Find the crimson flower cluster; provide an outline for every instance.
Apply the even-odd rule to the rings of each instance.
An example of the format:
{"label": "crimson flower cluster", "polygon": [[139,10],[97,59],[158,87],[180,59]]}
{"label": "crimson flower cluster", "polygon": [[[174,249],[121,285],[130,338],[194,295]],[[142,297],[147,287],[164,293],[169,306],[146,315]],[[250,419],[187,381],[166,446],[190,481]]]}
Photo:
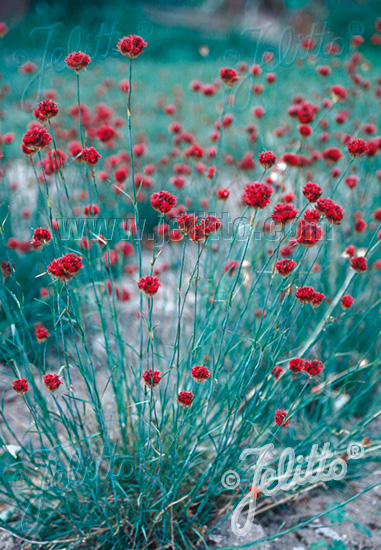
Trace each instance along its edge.
{"label": "crimson flower cluster", "polygon": [[304,196],[307,198],[308,202],[313,203],[315,202],[321,197],[322,193],[322,189],[316,184],[312,182],[309,182],[304,186],[303,191]]}
{"label": "crimson flower cluster", "polygon": [[277,158],[275,154],[271,151],[267,151],[259,154],[259,162],[263,168],[267,170],[268,169],[272,167],[276,162]]}
{"label": "crimson flower cluster", "polygon": [[93,204],[91,204],[86,206],[85,206],[83,210],[86,217],[96,217],[99,213],[100,209],[97,205]]}
{"label": "crimson flower cluster", "polygon": [[303,359],[299,358],[294,358],[289,361],[289,368],[292,373],[297,374],[303,371],[304,370],[305,362]]}
{"label": "crimson flower cluster", "polygon": [[279,426],[285,427],[289,425],[289,421],[288,414],[286,411],[282,410],[278,409],[280,410],[276,410],[275,419],[275,423]]}
{"label": "crimson flower cluster", "polygon": [[278,225],[284,226],[289,223],[293,221],[297,216],[299,212],[294,205],[290,204],[278,204],[274,207],[274,211],[270,216],[274,222]]}
{"label": "crimson flower cluster", "polygon": [[191,374],[194,380],[198,383],[200,383],[208,379],[210,375],[210,373],[206,366],[196,365],[191,368]]}
{"label": "crimson flower cluster", "polygon": [[232,68],[223,68],[221,69],[220,70],[220,75],[221,79],[227,86],[232,87],[235,85],[238,80],[238,76],[236,71]]}
{"label": "crimson flower cluster", "polygon": [[149,275],[149,276],[142,277],[138,282],[138,286],[139,290],[149,297],[151,297],[155,295],[161,285],[159,278],[156,276]]}
{"label": "crimson flower cluster", "polygon": [[147,43],[143,39],[143,38],[137,35],[131,35],[122,38],[118,41],[117,46],[122,55],[133,59],[139,56],[143,51],[146,46],[147,48]]}
{"label": "crimson flower cluster", "polygon": [[316,203],[316,207],[318,211],[324,214],[324,215],[331,224],[338,225],[340,224],[344,216],[343,210],[340,206],[330,199],[326,198],[320,198]]}
{"label": "crimson flower cluster", "polygon": [[92,167],[96,165],[101,157],[101,156],[94,147],[87,147],[81,151],[79,155],[78,160],[82,161],[90,167]]}
{"label": "crimson flower cluster", "polygon": [[325,295],[321,293],[315,291],[313,287],[306,286],[304,287],[300,287],[297,291],[296,295],[296,299],[304,305],[306,304],[310,304],[314,307],[318,307],[324,301]]}
{"label": "crimson flower cluster", "polygon": [[182,231],[185,235],[189,235],[192,231],[193,232],[195,227],[199,221],[199,218],[193,214],[192,214],[185,213],[180,215],[176,218],[176,222],[181,232]]}
{"label": "crimson flower cluster", "polygon": [[44,383],[48,390],[52,393],[53,393],[58,390],[60,385],[64,383],[62,382],[57,374],[45,374],[43,378]]}
{"label": "crimson flower cluster", "polygon": [[142,375],[142,378],[144,382],[149,388],[153,388],[159,384],[161,379],[162,379],[160,370],[151,371],[153,370],[151,369],[144,371]]}
{"label": "crimson flower cluster", "polygon": [[192,392],[186,391],[181,391],[178,395],[178,402],[182,407],[187,408],[191,406],[194,398],[194,394]]}
{"label": "crimson flower cluster", "polygon": [[53,277],[62,281],[68,281],[78,274],[81,269],[83,269],[82,258],[74,253],[67,253],[67,254],[57,259],[54,259],[48,266],[48,271]]}
{"label": "crimson flower cluster", "polygon": [[31,243],[34,248],[40,248],[44,246],[49,243],[52,237],[52,236],[49,230],[44,228],[36,228],[34,231]]}
{"label": "crimson flower cluster", "polygon": [[41,101],[38,105],[34,112],[35,117],[42,122],[46,122],[58,114],[58,108],[56,103],[50,99],[46,99],[48,100]]}
{"label": "crimson flower cluster", "polygon": [[311,224],[304,220],[300,220],[297,233],[296,240],[298,243],[307,248],[310,248],[314,246],[320,241],[324,234],[324,233],[319,225]]}
{"label": "crimson flower cluster", "polygon": [[81,70],[87,68],[92,59],[86,54],[80,51],[77,52],[74,52],[69,54],[65,59],[67,66],[72,70],[78,73]]}
{"label": "crimson flower cluster", "polygon": [[155,192],[151,197],[151,204],[154,210],[163,214],[168,213],[177,203],[176,196],[166,191]]}
{"label": "crimson flower cluster", "polygon": [[278,272],[282,277],[286,277],[287,276],[293,271],[297,264],[294,260],[286,258],[277,262],[276,261],[275,267]]}
{"label": "crimson flower cluster", "polygon": [[356,272],[361,273],[365,272],[367,269],[367,262],[365,257],[359,256],[361,257],[355,257],[350,259],[351,266]]}
{"label": "crimson flower cluster", "polygon": [[266,207],[270,202],[270,198],[273,192],[273,188],[269,184],[265,184],[258,182],[246,184],[242,199],[243,203],[255,209],[262,209]]}
{"label": "crimson flower cluster", "polygon": [[343,295],[341,299],[341,304],[342,308],[346,310],[352,307],[353,304],[355,300],[354,299],[351,295]]}
{"label": "crimson flower cluster", "polygon": [[38,343],[44,343],[50,336],[50,334],[46,328],[42,326],[43,327],[37,327],[35,330],[35,335]]}
{"label": "crimson flower cluster", "polygon": [[22,139],[23,146],[27,148],[27,150],[35,151],[39,151],[45,147],[51,142],[51,138],[47,131],[41,127],[37,126],[26,131]]}
{"label": "crimson flower cluster", "polygon": [[23,395],[27,392],[29,388],[28,383],[26,378],[23,378],[19,379],[15,379],[13,382],[13,388],[19,395]]}
{"label": "crimson flower cluster", "polygon": [[325,367],[324,366],[319,360],[311,360],[306,362],[303,369],[311,378],[315,377],[321,373]]}
{"label": "crimson flower cluster", "polygon": [[363,139],[359,138],[358,139],[354,139],[349,141],[347,144],[347,148],[350,155],[354,157],[358,157],[363,155],[366,151],[367,149],[367,145],[366,143]]}

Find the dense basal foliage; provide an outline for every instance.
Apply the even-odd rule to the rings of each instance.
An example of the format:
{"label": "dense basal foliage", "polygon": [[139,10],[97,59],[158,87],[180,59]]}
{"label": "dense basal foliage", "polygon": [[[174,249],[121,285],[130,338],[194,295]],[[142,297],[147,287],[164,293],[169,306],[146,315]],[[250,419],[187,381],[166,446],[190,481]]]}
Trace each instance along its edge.
{"label": "dense basal foliage", "polygon": [[[345,456],[349,441],[366,441],[366,457],[371,455],[377,436],[372,423],[379,409],[380,255],[381,187],[379,123],[381,80],[362,52],[361,40],[356,36],[346,56],[329,44],[317,55],[310,40],[302,44],[303,60],[274,69],[275,58],[268,52],[258,64],[242,63],[231,69],[209,64],[157,68],[149,59],[149,44],[135,34],[117,42],[121,59],[98,63],[81,51],[69,54],[63,74],[49,74],[37,102],[32,91],[20,91],[37,68],[29,62],[2,87],[1,157],[1,377],[5,397],[1,405],[2,499],[10,508],[8,528],[28,540],[55,541],[51,548],[205,548],[208,533],[250,489],[252,470],[240,457],[242,450],[274,442],[277,451],[289,446],[307,457],[312,445],[330,442],[334,457]],[[232,468],[240,474],[241,484],[229,491],[220,478]]]}

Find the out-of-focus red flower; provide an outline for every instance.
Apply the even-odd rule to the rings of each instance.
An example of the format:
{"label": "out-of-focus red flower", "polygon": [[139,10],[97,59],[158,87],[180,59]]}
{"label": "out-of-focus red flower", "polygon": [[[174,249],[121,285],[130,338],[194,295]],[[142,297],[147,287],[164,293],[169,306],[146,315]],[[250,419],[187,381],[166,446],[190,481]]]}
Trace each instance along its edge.
{"label": "out-of-focus red flower", "polygon": [[275,422],[278,426],[283,427],[285,427],[289,425],[288,413],[286,411],[282,410],[278,409],[280,410],[276,410],[275,418]]}
{"label": "out-of-focus red flower", "polygon": [[238,80],[238,76],[236,71],[234,70],[236,69],[228,68],[223,68],[221,69],[220,70],[220,75],[221,79],[227,86],[232,87],[236,84]]}

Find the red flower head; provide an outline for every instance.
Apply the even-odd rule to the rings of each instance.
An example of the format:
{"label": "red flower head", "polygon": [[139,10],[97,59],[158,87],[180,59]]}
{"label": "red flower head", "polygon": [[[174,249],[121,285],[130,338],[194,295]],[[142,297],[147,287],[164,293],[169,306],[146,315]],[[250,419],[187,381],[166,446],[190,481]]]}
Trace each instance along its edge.
{"label": "red flower head", "polygon": [[35,335],[38,343],[43,343],[50,337],[50,333],[48,331],[45,327],[39,327],[35,329]]}
{"label": "red flower head", "polygon": [[336,101],[344,101],[346,97],[346,90],[341,86],[337,85],[333,85],[332,87],[331,85],[331,91]]}
{"label": "red flower head", "polygon": [[307,209],[305,212],[304,217],[303,219],[310,224],[314,225],[317,224],[320,218],[320,215],[318,211],[313,209]]}
{"label": "red flower head", "polygon": [[192,403],[194,396],[195,395],[191,392],[185,391],[181,391],[178,395],[178,401],[181,406],[185,408],[189,407],[193,404]]}
{"label": "red flower head", "polygon": [[186,152],[186,155],[191,157],[193,158],[200,159],[202,158],[204,154],[204,150],[198,143],[194,143]]}
{"label": "red flower head", "polygon": [[276,162],[277,158],[275,154],[271,151],[267,151],[259,154],[259,162],[263,168],[268,169],[272,167]]}
{"label": "red flower head", "polygon": [[194,380],[198,383],[200,383],[208,379],[210,375],[209,371],[206,366],[197,365],[191,368],[191,374]]}
{"label": "red flower head", "polygon": [[121,54],[132,59],[137,57],[143,53],[143,48],[147,47],[147,43],[143,39],[143,38],[137,35],[130,35],[120,39],[117,44],[118,49],[120,50]]}
{"label": "red flower head", "polygon": [[72,278],[79,273],[80,269],[83,269],[82,258],[74,253],[67,253],[67,254],[59,258],[52,261],[48,266],[48,271],[53,277],[58,279],[62,281],[68,281]]}
{"label": "red flower head", "polygon": [[342,208],[330,199],[325,198],[321,198],[316,202],[316,207],[319,212],[323,213],[329,222],[336,225],[340,224],[344,216]]}
{"label": "red flower head", "polygon": [[296,262],[290,259],[285,259],[278,261],[275,265],[275,267],[279,274],[283,277],[285,277],[291,273],[296,266],[297,264]]}
{"label": "red flower head", "polygon": [[341,304],[342,308],[346,310],[352,307],[353,304],[355,300],[354,299],[351,295],[344,295],[341,299]]}
{"label": "red flower head", "polygon": [[302,219],[299,224],[296,240],[298,243],[307,248],[310,248],[316,245],[322,237],[323,237],[324,233],[319,225],[314,225],[309,223]]}
{"label": "red flower head", "polygon": [[157,292],[161,284],[158,277],[149,275],[149,276],[142,277],[138,282],[138,289],[145,294],[150,297],[154,296]]}
{"label": "red flower head", "polygon": [[58,375],[54,374],[47,374],[43,376],[44,383],[45,385],[50,392],[53,393],[58,390],[59,386],[64,383],[60,380],[60,379]]}
{"label": "red flower head", "polygon": [[299,358],[295,358],[289,361],[289,369],[295,374],[299,373],[304,370],[305,362],[305,360]]}
{"label": "red flower head", "polygon": [[356,139],[350,140],[347,144],[347,148],[350,155],[354,157],[357,157],[361,156],[365,153],[367,149],[367,145],[365,141],[363,139],[359,138],[360,139]]}
{"label": "red flower head", "polygon": [[117,137],[118,134],[112,126],[106,124],[102,126],[96,131],[96,136],[102,143],[106,143]]}
{"label": "red flower head", "polygon": [[208,215],[203,221],[204,230],[206,235],[207,236],[208,236],[215,233],[219,230],[221,226],[221,222],[219,218],[215,216],[211,215]]}
{"label": "red flower head", "polygon": [[297,291],[296,295],[296,299],[300,301],[303,304],[307,304],[312,303],[313,300],[315,295],[315,291],[313,287],[311,287],[305,286],[307,287],[300,287]]}
{"label": "red flower head", "polygon": [[96,165],[101,157],[101,156],[94,147],[87,147],[81,151],[79,155],[78,160],[82,161],[90,167],[92,167]]}
{"label": "red flower head", "polygon": [[201,222],[197,223],[189,234],[190,237],[192,241],[196,242],[200,242],[205,241],[207,237],[205,229],[205,220],[201,220]]}
{"label": "red flower head", "polygon": [[324,299],[325,299],[325,295],[323,293],[315,292],[314,298],[313,298],[312,302],[312,306],[315,308],[321,305],[322,304]]}
{"label": "red flower head", "polygon": [[166,191],[155,192],[151,197],[151,205],[155,210],[164,214],[169,212],[177,203],[176,197],[172,194]]}
{"label": "red flower head", "polygon": [[246,204],[255,209],[262,209],[270,203],[270,198],[273,192],[273,189],[270,185],[257,182],[246,184],[242,199],[243,203]]}
{"label": "red flower head", "polygon": [[361,273],[365,272],[367,269],[367,262],[365,257],[359,256],[361,257],[355,257],[350,259],[352,270],[353,268],[356,272]]}
{"label": "red flower head", "polygon": [[15,266],[14,264],[6,260],[5,260],[1,262],[0,266],[3,277],[4,280],[11,275],[13,270],[14,270]]}
{"label": "red flower head", "polygon": [[58,172],[60,168],[62,168],[67,159],[67,155],[59,149],[51,151],[48,151],[46,159],[43,160],[43,164],[44,168],[47,172],[47,173]]}
{"label": "red flower head", "polygon": [[153,388],[158,385],[161,379],[162,379],[160,370],[155,370],[152,376],[152,369],[150,369],[143,372],[142,377],[144,382],[149,388]]}
{"label": "red flower head", "polygon": [[224,268],[224,273],[228,272],[229,277],[232,277],[237,268],[239,267],[240,263],[239,261],[235,260],[228,260]]}
{"label": "red flower head", "polygon": [[304,196],[307,198],[308,202],[313,203],[315,202],[321,197],[322,193],[322,189],[316,184],[312,182],[309,182],[304,186],[303,191]]}
{"label": "red flower head", "polygon": [[287,412],[283,410],[276,410],[275,419],[275,421],[278,426],[282,426],[285,427],[289,425],[289,421]]}
{"label": "red flower head", "polygon": [[78,72],[83,69],[87,68],[88,64],[91,62],[91,58],[86,54],[80,51],[69,54],[65,59],[67,66],[72,70]]}
{"label": "red flower head", "polygon": [[294,167],[298,165],[299,163],[299,156],[294,153],[284,153],[282,156],[282,160],[286,165],[290,167]]}
{"label": "red flower head", "polygon": [[236,71],[234,70],[236,69],[228,68],[223,68],[221,69],[220,70],[220,75],[221,79],[227,86],[232,87],[236,84],[238,80],[238,76]]}
{"label": "red flower head", "polygon": [[333,147],[323,151],[322,155],[327,164],[331,165],[332,164],[338,162],[342,157],[343,156],[339,149]]}
{"label": "red flower head", "polygon": [[27,392],[29,388],[28,384],[27,379],[23,378],[19,379],[15,379],[13,382],[13,387],[16,392],[20,395],[24,395]]}
{"label": "red flower head", "polygon": [[219,200],[221,200],[226,201],[230,195],[230,191],[227,189],[219,189],[217,192],[217,196]]}
{"label": "red flower head", "polygon": [[7,24],[4,22],[0,22],[0,38],[2,38],[7,34],[9,29],[8,28]]}
{"label": "red flower head", "polygon": [[29,150],[35,151],[39,151],[51,142],[51,138],[45,128],[39,127],[35,127],[26,131],[24,135],[22,140],[23,146]]}
{"label": "red flower head", "polygon": [[322,372],[325,367],[324,366],[320,361],[316,360],[313,360],[306,362],[303,370],[312,378],[318,375]]}
{"label": "red flower head", "polygon": [[96,217],[98,214],[100,210],[98,206],[94,204],[90,204],[90,205],[85,206],[83,210],[86,217]]}
{"label": "red flower head", "polygon": [[291,204],[279,204],[274,207],[274,212],[270,216],[276,224],[284,226],[294,220],[298,214],[299,211]]}
{"label": "red flower head", "polygon": [[275,366],[272,371],[272,375],[273,375],[275,379],[278,379],[284,371],[284,369],[283,368],[279,366]]}
{"label": "red flower head", "polygon": [[56,116],[58,113],[58,108],[56,103],[50,99],[40,102],[34,112],[35,117],[42,122],[45,122]]}
{"label": "red flower head", "polygon": [[195,228],[199,221],[198,217],[192,214],[183,213],[175,219],[179,228],[183,233],[187,235],[194,231]]}
{"label": "red flower head", "polygon": [[307,138],[311,135],[313,130],[312,129],[309,125],[305,124],[301,124],[297,126],[302,139],[306,139]]}
{"label": "red flower head", "polygon": [[39,248],[44,246],[49,243],[52,237],[50,232],[48,229],[42,228],[37,228],[34,230],[33,237],[31,243],[34,248]]}

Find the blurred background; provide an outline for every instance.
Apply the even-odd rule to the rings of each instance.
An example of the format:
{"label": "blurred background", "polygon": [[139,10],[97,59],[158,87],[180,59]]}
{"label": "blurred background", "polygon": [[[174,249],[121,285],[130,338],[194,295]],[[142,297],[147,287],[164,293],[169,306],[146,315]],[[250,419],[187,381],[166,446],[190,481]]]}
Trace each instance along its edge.
{"label": "blurred background", "polygon": [[288,30],[284,40],[297,40],[301,35],[307,36],[311,33],[331,33],[349,40],[352,35],[361,34],[367,40],[374,31],[374,22],[381,13],[381,2],[377,0],[170,0],[163,1],[157,0],[90,0],[69,0],[58,2],[54,0],[0,0],[0,20],[7,23],[9,30],[5,46],[7,53],[14,52],[18,55],[20,50],[38,50],[42,56],[49,37],[50,47],[63,48],[65,52],[81,48],[94,57],[104,58],[116,55],[115,46],[118,37],[126,34],[137,33],[149,40],[149,57],[164,60],[193,60],[209,56],[212,60],[226,56],[227,45],[233,50],[230,54],[234,59],[234,50],[256,42],[260,33],[267,46],[278,45],[280,37]]}

